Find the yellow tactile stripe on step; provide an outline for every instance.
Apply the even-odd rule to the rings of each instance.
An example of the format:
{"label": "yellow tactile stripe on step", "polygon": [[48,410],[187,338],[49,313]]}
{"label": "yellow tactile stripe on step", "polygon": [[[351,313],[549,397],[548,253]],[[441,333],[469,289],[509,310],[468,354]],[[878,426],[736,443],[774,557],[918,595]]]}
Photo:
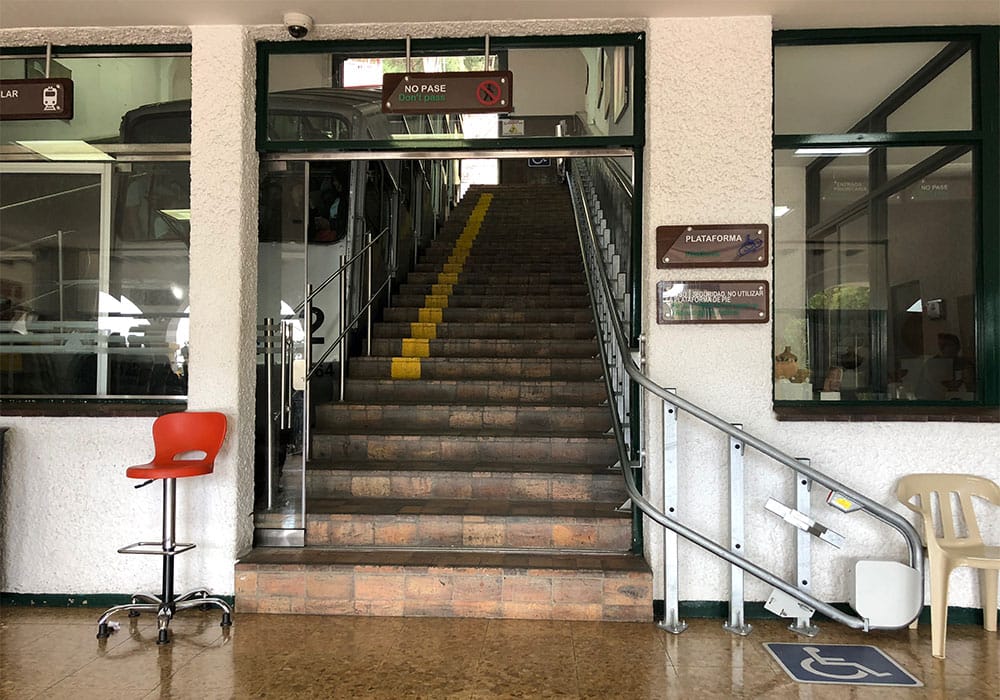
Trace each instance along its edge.
{"label": "yellow tactile stripe on step", "polygon": [[401,355],[405,358],[415,358],[430,357],[429,339],[423,338],[404,338],[401,342]]}
{"label": "yellow tactile stripe on step", "polygon": [[401,357],[392,357],[391,374],[392,379],[419,379],[421,375],[421,358],[430,357],[430,340],[437,338],[437,324],[442,322],[444,308],[448,307],[450,297],[481,228],[492,199],[491,193],[480,197],[461,234],[456,241],[447,262],[443,264],[437,283],[432,285],[432,294],[425,296],[424,306],[418,310],[418,321],[410,324],[411,337],[401,339]]}
{"label": "yellow tactile stripe on step", "polygon": [[418,323],[411,323],[411,338],[428,339],[435,339],[437,336],[437,323]]}
{"label": "yellow tactile stripe on step", "polygon": [[441,308],[437,308],[423,307],[418,310],[418,322],[423,323],[441,323],[443,318],[443,312]]}
{"label": "yellow tactile stripe on step", "polygon": [[424,307],[442,309],[448,307],[449,297],[445,295],[437,295],[434,294],[430,295],[425,295]]}
{"label": "yellow tactile stripe on step", "polygon": [[392,358],[391,375],[391,379],[420,379],[421,375],[421,358],[397,357]]}

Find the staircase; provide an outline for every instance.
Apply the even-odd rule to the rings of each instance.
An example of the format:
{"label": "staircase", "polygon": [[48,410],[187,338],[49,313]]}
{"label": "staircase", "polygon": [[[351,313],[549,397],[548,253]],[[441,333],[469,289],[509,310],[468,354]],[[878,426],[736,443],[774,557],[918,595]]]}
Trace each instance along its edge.
{"label": "staircase", "polygon": [[305,549],[255,549],[236,566],[237,611],[464,617],[619,620],[652,620],[652,577],[642,557],[630,554],[631,514],[615,510],[626,499],[621,472],[609,468],[617,459],[593,323],[568,194],[559,186],[472,187],[436,241],[426,252],[375,329],[371,355],[351,357],[345,402],[317,407],[308,475]]}

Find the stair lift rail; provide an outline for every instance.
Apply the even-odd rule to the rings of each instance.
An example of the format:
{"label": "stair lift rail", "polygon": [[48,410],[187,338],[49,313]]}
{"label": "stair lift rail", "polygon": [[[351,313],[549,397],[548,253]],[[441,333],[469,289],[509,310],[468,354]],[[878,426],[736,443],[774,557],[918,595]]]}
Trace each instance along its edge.
{"label": "stair lift rail", "polygon": [[[796,459],[652,381],[637,365],[629,345],[602,254],[602,246],[594,227],[591,209],[587,201],[587,173],[579,160],[572,163],[569,185],[575,213],[581,252],[586,268],[592,304],[601,339],[599,344],[602,360],[608,370],[605,374],[609,396],[615,409],[612,422],[627,490],[633,504],[651,520],[666,529],[665,538],[675,533],[841,624],[866,631],[879,628],[869,624],[869,620],[843,612],[721,544],[688,527],[658,508],[644,496],[636,483],[634,471],[643,468],[644,454],[640,451],[638,460],[632,459],[630,450],[634,436],[627,430],[628,418],[622,407],[630,405],[627,400],[618,400],[617,395],[628,391],[617,384],[615,377],[625,375],[646,394],[657,398],[662,406],[666,426],[668,421],[674,423],[674,433],[665,426],[662,450],[665,463],[676,444],[676,414],[681,411],[723,432],[737,442],[740,450],[749,446],[793,471],[800,482],[809,479],[849,498],[863,511],[898,531],[906,541],[910,565],[923,580],[923,557],[921,537],[911,523],[900,515],[814,468],[806,461]],[[667,630],[681,632],[685,626],[677,620],[676,609],[667,613]],[[665,588],[671,588],[670,575],[674,575],[672,592],[676,594],[676,572],[664,571]],[[665,500],[670,498],[668,481],[665,474]],[[668,608],[671,591],[666,590]],[[668,502],[665,509],[676,511]]]}

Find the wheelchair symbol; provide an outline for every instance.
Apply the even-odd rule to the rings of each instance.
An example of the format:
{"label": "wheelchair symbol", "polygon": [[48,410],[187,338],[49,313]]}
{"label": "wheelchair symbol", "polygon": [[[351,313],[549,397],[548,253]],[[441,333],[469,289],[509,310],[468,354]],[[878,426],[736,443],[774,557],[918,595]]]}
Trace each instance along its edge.
{"label": "wheelchair symbol", "polygon": [[[869,676],[880,677],[893,676],[891,672],[878,672],[856,662],[851,662],[839,657],[824,657],[820,655],[820,648],[808,646],[802,649],[809,657],[800,662],[802,669],[816,676],[838,680],[859,680]],[[816,669],[817,665],[823,667],[854,669],[854,673],[829,673]]]}

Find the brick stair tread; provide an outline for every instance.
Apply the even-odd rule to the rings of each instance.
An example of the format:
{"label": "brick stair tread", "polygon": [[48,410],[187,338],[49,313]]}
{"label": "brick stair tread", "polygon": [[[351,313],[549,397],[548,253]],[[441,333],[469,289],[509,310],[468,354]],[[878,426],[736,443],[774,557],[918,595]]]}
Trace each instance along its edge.
{"label": "brick stair tread", "polygon": [[500,461],[476,462],[451,462],[415,460],[411,461],[347,460],[310,460],[307,464],[307,471],[311,472],[334,471],[362,471],[378,473],[400,472],[437,472],[463,474],[487,473],[581,475],[609,475],[616,478],[622,479],[620,470],[614,470],[605,465],[573,463],[546,462],[529,465],[525,464],[511,464]]}
{"label": "brick stair tread", "polygon": [[521,570],[591,571],[613,573],[650,573],[650,567],[641,556],[629,553],[583,552],[561,553],[555,552],[436,549],[390,548],[344,548],[311,546],[306,548],[255,547],[237,562],[237,570],[256,566],[325,567],[357,566],[388,567],[400,567]]}
{"label": "brick stair tread", "polygon": [[[460,401],[468,405],[495,405],[517,400],[521,405],[582,406],[603,405],[607,399],[603,382],[597,379],[585,381],[555,380],[491,380],[487,379],[469,380],[446,379],[395,380],[386,378],[350,378],[345,389],[349,398],[356,394],[368,397],[376,393],[380,395],[389,394],[386,400],[394,404],[449,403],[453,401]],[[416,397],[412,400],[404,400],[397,396],[397,392]],[[430,392],[437,392],[437,397],[433,402],[426,399]]]}
{"label": "brick stair tread", "polygon": [[[507,340],[535,341],[574,340],[589,340],[597,337],[593,323],[584,322],[570,323],[514,323],[492,322],[481,323],[471,322],[443,322],[434,324],[435,340],[486,340],[490,341]],[[408,337],[412,337],[413,329],[410,322],[381,322],[374,325],[373,336],[380,339]]]}
{"label": "brick stair tread", "polygon": [[[571,300],[560,296],[527,296],[522,294],[456,295],[449,298],[447,308],[551,308],[556,298],[563,308],[591,309],[589,298],[585,296],[575,297]],[[394,304],[400,307],[419,308],[424,307],[427,294],[415,292],[394,297]],[[576,301],[575,305],[567,305],[568,301]]]}
{"label": "brick stair tread", "polygon": [[378,515],[401,516],[473,516],[496,517],[569,518],[587,518],[631,520],[631,512],[615,510],[622,503],[608,502],[519,501],[455,499],[360,498],[356,497],[325,498],[312,498],[307,501],[307,516],[320,515]]}
{"label": "brick stair tread", "polygon": [[[584,322],[593,322],[591,309],[573,308],[512,309],[508,307],[481,307],[475,310],[465,307],[443,309],[443,321],[449,323],[458,323],[486,318],[495,318],[495,322],[573,323]],[[384,310],[383,315],[385,322],[416,322],[419,317],[418,307],[394,307]]]}
{"label": "brick stair tread", "polygon": [[552,428],[542,431],[529,431],[512,427],[499,426],[486,428],[418,428],[393,422],[389,425],[369,426],[345,426],[343,430],[338,430],[336,426],[324,426],[318,425],[312,429],[313,438],[332,437],[347,437],[362,441],[370,437],[435,437],[445,440],[508,441],[512,440],[533,442],[577,440],[614,439],[609,432],[587,431],[574,428]]}

